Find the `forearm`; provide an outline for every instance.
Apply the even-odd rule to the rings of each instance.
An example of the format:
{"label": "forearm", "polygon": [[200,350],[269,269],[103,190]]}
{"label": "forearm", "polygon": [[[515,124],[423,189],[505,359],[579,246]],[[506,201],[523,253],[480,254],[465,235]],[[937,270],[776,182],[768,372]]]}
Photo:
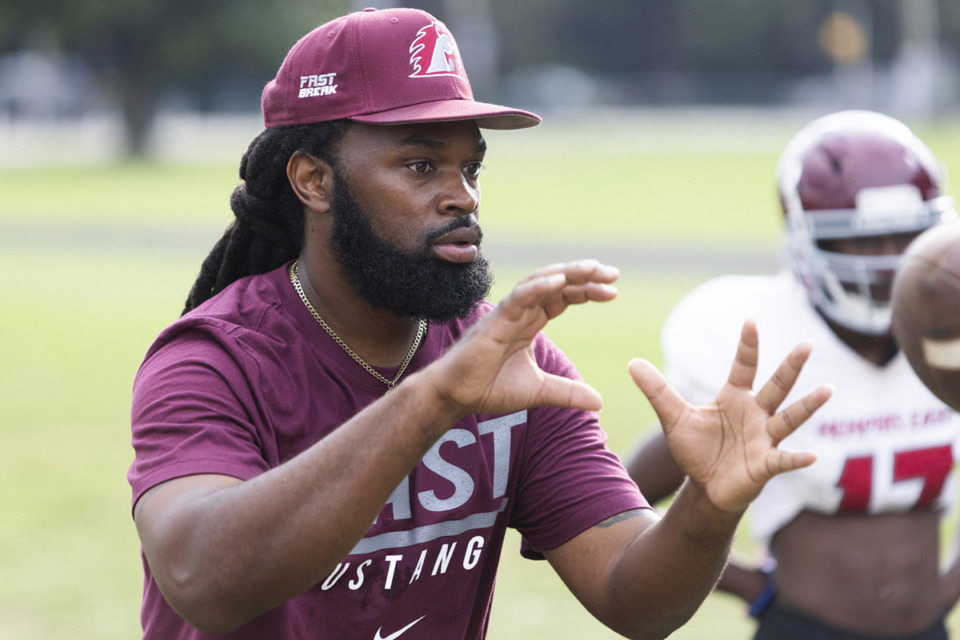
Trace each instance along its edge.
{"label": "forearm", "polygon": [[[947,560],[941,571],[941,588],[944,610],[951,611],[960,599],[960,540],[955,539],[952,547],[949,552]],[[960,537],[960,531],[957,536]]]}
{"label": "forearm", "polygon": [[170,604],[192,623],[221,632],[232,628],[312,587],[327,576],[363,536],[397,486],[436,441],[460,416],[458,410],[438,402],[426,372],[410,376],[384,399],[373,404],[299,456],[251,480],[210,492],[201,499],[185,495],[184,507],[162,508],[163,521],[157,521],[144,538],[144,547],[156,578]]}
{"label": "forearm", "polygon": [[732,539],[742,514],[725,513],[713,506],[699,487],[687,480],[662,520],[650,527],[624,552],[611,576],[609,592],[615,600],[611,610],[621,616],[611,626],[630,638],[664,638],[688,620],[715,586],[727,560]]}

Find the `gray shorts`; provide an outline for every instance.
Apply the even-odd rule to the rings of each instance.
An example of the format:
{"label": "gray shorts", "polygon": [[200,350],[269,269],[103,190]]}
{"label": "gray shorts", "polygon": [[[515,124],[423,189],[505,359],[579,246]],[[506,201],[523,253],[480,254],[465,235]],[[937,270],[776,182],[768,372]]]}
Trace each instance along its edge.
{"label": "gray shorts", "polygon": [[947,640],[948,636],[943,618],[926,630],[914,634],[901,636],[873,636],[836,629],[798,613],[774,604],[760,616],[759,625],[753,640],[879,640]]}

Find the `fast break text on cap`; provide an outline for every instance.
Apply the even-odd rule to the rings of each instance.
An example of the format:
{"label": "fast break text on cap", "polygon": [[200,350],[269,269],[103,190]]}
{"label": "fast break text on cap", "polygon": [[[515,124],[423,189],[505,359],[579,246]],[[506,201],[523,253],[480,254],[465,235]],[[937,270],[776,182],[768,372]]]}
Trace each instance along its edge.
{"label": "fast break text on cap", "polygon": [[336,73],[328,73],[326,74],[309,75],[300,77],[300,89],[298,97],[300,98],[320,96],[335,94],[338,85],[334,84]]}

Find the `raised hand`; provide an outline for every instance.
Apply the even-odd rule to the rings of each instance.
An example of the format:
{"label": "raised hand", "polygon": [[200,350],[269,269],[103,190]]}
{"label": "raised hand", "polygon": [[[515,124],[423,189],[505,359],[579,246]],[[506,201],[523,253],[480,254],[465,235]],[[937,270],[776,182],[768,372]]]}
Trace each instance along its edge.
{"label": "raised hand", "polygon": [[779,443],[805,421],[830,398],[832,387],[823,385],[781,411],[776,411],[793,386],[811,350],[810,343],[801,343],[786,357],[773,375],[755,395],[752,391],[758,361],[758,337],[754,321],[744,323],[736,356],[728,380],[713,404],[700,407],[691,406],[669,385],[658,370],[646,360],[634,359],[629,366],[632,377],[647,397],[659,417],[671,454],[687,476],[702,487],[713,506],[728,512],[742,511],[758,495],[765,484],[775,475],[810,465],[817,459],[814,453],[785,451],[778,448]]}
{"label": "raised hand", "polygon": [[460,406],[463,413],[496,413],[543,405],[552,405],[593,410],[600,409],[602,402],[600,394],[587,384],[543,372],[536,363],[532,342],[537,333],[570,305],[594,301],[609,301],[616,297],[617,290],[609,285],[619,277],[619,270],[592,260],[552,265],[537,271],[518,284],[496,309],[486,315],[434,365],[441,374],[434,378],[439,392],[448,401]]}

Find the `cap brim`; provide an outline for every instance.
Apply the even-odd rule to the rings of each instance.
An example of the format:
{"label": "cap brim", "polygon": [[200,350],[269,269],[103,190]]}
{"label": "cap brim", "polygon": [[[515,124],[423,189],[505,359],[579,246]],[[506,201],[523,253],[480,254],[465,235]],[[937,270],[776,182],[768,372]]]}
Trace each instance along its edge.
{"label": "cap brim", "polygon": [[406,124],[422,122],[436,122],[466,120],[476,120],[478,125],[483,128],[505,130],[526,128],[536,126],[543,120],[534,113],[499,105],[468,100],[442,100],[413,105],[376,113],[351,116],[349,119],[368,124]]}

